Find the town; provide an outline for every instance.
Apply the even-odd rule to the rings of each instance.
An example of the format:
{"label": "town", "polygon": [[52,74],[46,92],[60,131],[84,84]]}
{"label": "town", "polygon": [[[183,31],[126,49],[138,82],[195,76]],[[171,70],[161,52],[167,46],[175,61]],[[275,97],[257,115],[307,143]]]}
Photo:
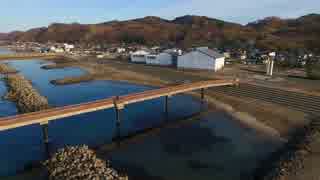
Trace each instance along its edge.
{"label": "town", "polygon": [[[224,65],[228,65],[236,63],[245,64],[267,64],[268,62],[269,56],[272,50],[261,50],[256,48],[246,49],[230,49],[199,47],[191,47],[187,49],[182,49],[175,47],[168,47],[154,46],[150,47],[142,45],[135,45],[117,44],[89,46],[64,43],[47,43],[43,44],[35,42],[11,42],[6,44],[7,47],[17,52],[55,53],[62,53],[74,57],[95,57],[99,59],[106,59],[129,60],[136,63],[144,63],[150,65],[169,66],[173,66],[177,68],[194,69],[204,69],[216,71],[220,70]],[[277,66],[285,68],[305,68],[308,62],[316,64],[320,61],[320,55],[306,50],[297,50],[297,52],[279,51],[275,52],[273,59]],[[216,64],[209,64],[214,62]],[[210,58],[213,60],[210,62]]]}

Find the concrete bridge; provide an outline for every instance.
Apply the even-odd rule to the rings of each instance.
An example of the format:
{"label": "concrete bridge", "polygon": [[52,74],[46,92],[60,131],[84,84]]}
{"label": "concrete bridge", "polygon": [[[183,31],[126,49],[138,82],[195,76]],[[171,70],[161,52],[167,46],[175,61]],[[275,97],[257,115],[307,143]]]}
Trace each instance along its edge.
{"label": "concrete bridge", "polygon": [[120,116],[121,110],[125,108],[127,105],[144,101],[165,97],[165,113],[168,118],[168,98],[175,95],[188,92],[197,90],[201,90],[201,99],[204,103],[205,93],[205,89],[213,87],[227,86],[238,85],[238,80],[212,80],[210,81],[202,81],[198,82],[166,87],[158,89],[146,91],[140,93],[136,93],[127,95],[114,97],[86,103],[55,108],[37,112],[24,114],[19,115],[10,117],[0,118],[0,131],[4,131],[30,125],[37,124],[41,125],[43,130],[43,140],[47,148],[49,143],[48,132],[48,126],[50,121],[54,121],[59,119],[73,116],[96,111],[114,108],[116,115],[116,123],[118,136],[120,137],[120,132],[121,120]]}

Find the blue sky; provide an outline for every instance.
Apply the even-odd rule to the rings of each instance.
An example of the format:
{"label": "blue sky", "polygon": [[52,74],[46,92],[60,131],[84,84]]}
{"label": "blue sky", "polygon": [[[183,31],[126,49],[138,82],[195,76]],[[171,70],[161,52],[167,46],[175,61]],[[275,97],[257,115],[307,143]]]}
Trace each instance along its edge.
{"label": "blue sky", "polygon": [[296,17],[311,13],[320,13],[320,0],[1,0],[0,5],[0,32],[8,32],[14,30],[24,30],[35,27],[46,26],[54,22],[62,22],[69,23],[73,22],[86,23],[92,23],[103,22],[117,19],[118,20],[130,19],[152,15],[170,19],[187,14],[198,15],[202,15],[245,24],[267,16],[278,16],[286,18]]}

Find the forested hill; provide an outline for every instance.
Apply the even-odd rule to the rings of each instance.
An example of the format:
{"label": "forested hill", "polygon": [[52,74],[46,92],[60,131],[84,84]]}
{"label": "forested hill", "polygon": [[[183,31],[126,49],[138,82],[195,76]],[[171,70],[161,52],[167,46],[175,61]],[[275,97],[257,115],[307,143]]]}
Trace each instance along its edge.
{"label": "forested hill", "polygon": [[48,41],[78,43],[95,43],[99,44],[122,43],[137,43],[151,45],[171,45],[184,47],[188,47],[196,45],[203,45],[223,47],[227,48],[256,47],[266,49],[284,50],[295,49],[306,49],[319,51],[320,43],[320,14],[311,14],[295,19],[282,19],[275,17],[271,17],[244,25],[224,21],[202,16],[187,16],[179,17],[173,20],[168,20],[157,17],[148,17],[124,21],[113,21],[97,24],[62,24],[56,23],[52,24],[48,27],[37,28],[24,32],[12,32],[5,37],[10,40],[47,42]]}

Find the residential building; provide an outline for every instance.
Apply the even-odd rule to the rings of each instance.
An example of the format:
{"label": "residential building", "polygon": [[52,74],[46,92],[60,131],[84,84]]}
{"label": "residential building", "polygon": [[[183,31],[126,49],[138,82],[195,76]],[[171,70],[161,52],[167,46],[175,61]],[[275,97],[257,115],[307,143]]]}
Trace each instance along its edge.
{"label": "residential building", "polygon": [[143,50],[139,50],[131,54],[131,61],[137,63],[146,63],[146,56],[150,54],[148,51]]}

